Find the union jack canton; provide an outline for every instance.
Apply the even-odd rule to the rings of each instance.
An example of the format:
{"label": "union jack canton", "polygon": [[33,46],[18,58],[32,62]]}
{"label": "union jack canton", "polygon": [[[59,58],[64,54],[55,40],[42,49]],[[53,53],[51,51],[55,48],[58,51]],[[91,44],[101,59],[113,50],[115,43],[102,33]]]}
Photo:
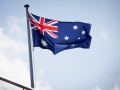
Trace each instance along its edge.
{"label": "union jack canton", "polygon": [[59,52],[67,49],[78,48],[89,48],[90,46],[91,41],[92,37],[88,34],[90,34],[91,25],[89,23],[77,22],[64,22],[56,20],[49,19],[42,17],[29,13],[28,12],[29,20],[32,32],[33,44],[34,47],[40,47],[44,49],[48,49],[52,51],[55,54],[59,53]]}

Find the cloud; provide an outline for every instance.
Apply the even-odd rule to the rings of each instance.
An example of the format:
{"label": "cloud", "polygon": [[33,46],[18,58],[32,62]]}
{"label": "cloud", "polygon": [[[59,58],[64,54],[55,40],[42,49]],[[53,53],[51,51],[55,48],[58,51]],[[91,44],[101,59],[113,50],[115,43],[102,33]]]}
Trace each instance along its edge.
{"label": "cloud", "polygon": [[14,14],[14,16],[8,16],[6,19],[9,31],[8,29],[7,33],[8,32],[10,36],[14,36],[13,35],[17,37],[17,38],[20,37],[18,38],[22,38],[26,35],[23,33],[27,32],[26,27],[24,31],[22,27],[24,25],[26,25],[25,17],[21,18],[17,18]]}
{"label": "cloud", "polygon": [[98,34],[100,35],[99,36],[104,40],[108,40],[108,35],[102,32]]}
{"label": "cloud", "polygon": [[[52,87],[42,78],[44,76],[44,70],[43,69],[41,69],[37,72],[37,76],[39,76],[39,78],[37,78],[37,80],[35,80],[35,89],[34,90],[52,90]],[[36,78],[35,79],[36,79]]]}
{"label": "cloud", "polygon": [[17,41],[13,39],[4,33],[3,32],[4,28],[0,28],[0,63],[1,61],[0,66],[0,76],[4,76],[5,77],[10,78],[10,79],[20,83],[22,83],[26,85],[29,85],[29,80],[30,82],[29,77],[28,64],[25,62],[24,61],[20,56],[22,55],[20,54],[25,54],[27,50],[26,51],[27,45],[25,44],[21,41]]}
{"label": "cloud", "polygon": [[51,86],[47,83],[44,81],[38,81],[36,82],[36,86],[35,90],[52,90]]}
{"label": "cloud", "polygon": [[[29,78],[29,74],[27,66],[28,65],[19,58],[15,59],[11,61],[10,61],[6,58],[5,57],[5,56],[0,53],[0,58],[1,56],[0,62],[2,62],[0,65],[0,76],[7,78],[8,78],[8,79],[21,84],[26,86],[30,86],[29,83],[30,82]],[[0,85],[1,86],[8,89],[9,90],[11,89],[9,88],[13,88],[13,90],[19,90],[15,88],[17,87],[10,85],[12,84],[8,84],[1,82]]]}
{"label": "cloud", "polygon": [[5,55],[0,52],[0,63],[1,61],[0,68],[0,75],[6,77],[13,79],[11,80],[19,81],[19,82],[24,84],[28,84],[29,80],[29,74],[28,67],[27,63],[26,63],[20,58],[14,58],[13,60],[9,60]]}
{"label": "cloud", "polygon": [[91,90],[103,90],[101,89],[97,86],[93,89]]}
{"label": "cloud", "polygon": [[14,16],[9,16],[6,18],[7,22],[12,22],[14,24],[25,23],[26,21],[25,22],[26,18],[25,17],[21,18],[16,17],[16,15],[12,15]]}
{"label": "cloud", "polygon": [[96,36],[92,36],[92,39],[96,42],[98,42],[98,38]]}
{"label": "cloud", "polygon": [[[26,55],[28,50],[27,49],[27,42],[23,42],[22,40],[18,39],[25,36],[22,36],[24,32],[23,28],[24,18],[18,18],[15,16],[10,16],[6,18],[9,18],[5,27],[0,27],[0,63],[0,76],[6,77],[7,78],[11,80],[19,83],[23,85],[31,87],[30,86],[29,65],[28,65],[29,63],[24,60],[23,57],[25,58],[26,57],[27,59],[27,56],[24,55]],[[50,85],[44,80],[37,80],[36,83],[36,90],[50,90],[52,89]],[[5,90],[20,90],[18,89],[17,89],[11,85],[1,82],[0,83],[0,90],[2,89]],[[45,74],[44,73],[43,69],[40,69],[39,73],[41,76]],[[7,27],[9,28],[6,28]]]}
{"label": "cloud", "polygon": [[0,28],[0,51],[4,53],[9,56],[13,53],[15,54],[13,55],[20,54],[27,51],[27,45],[25,44],[21,41],[15,40],[10,37],[4,33],[3,32],[4,29],[2,28]]}
{"label": "cloud", "polygon": [[116,83],[114,86],[113,90],[120,90],[120,83]]}
{"label": "cloud", "polygon": [[10,84],[2,81],[2,83],[0,80],[0,90],[21,90],[21,88],[17,87],[14,86],[13,88],[13,85]]}
{"label": "cloud", "polygon": [[[1,56],[0,62],[2,62],[0,65],[0,75],[8,78],[13,81],[29,87],[30,87],[29,72],[27,63],[26,63],[22,60],[20,58],[16,58],[11,61],[7,59],[7,58],[4,54],[0,53],[0,58]],[[52,90],[51,86],[45,81],[43,80],[37,80],[35,84],[35,89],[33,90]],[[9,84],[3,83],[1,81],[0,86],[0,87],[5,88],[8,90],[17,90],[15,89],[19,87],[14,87]],[[43,69],[40,70],[40,75],[43,75]]]}

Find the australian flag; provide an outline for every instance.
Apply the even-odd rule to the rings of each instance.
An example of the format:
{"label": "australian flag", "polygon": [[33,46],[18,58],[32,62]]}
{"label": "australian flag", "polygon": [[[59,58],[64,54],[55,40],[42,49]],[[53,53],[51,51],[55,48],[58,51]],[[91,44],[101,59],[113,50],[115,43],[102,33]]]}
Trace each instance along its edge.
{"label": "australian flag", "polygon": [[67,49],[80,48],[89,48],[90,46],[92,37],[90,35],[91,24],[87,23],[79,22],[64,22],[56,20],[50,19],[49,19],[42,17],[29,13],[28,13],[30,25],[31,25],[32,34],[33,42],[33,46],[36,47],[40,47],[44,49],[48,49],[52,51],[55,54],[59,53],[59,52]]}

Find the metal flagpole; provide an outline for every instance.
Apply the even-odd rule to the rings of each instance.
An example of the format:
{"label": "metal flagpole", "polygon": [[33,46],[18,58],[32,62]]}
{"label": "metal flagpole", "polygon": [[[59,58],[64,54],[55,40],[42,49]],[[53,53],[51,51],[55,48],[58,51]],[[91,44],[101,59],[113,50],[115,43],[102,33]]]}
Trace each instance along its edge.
{"label": "metal flagpole", "polygon": [[30,73],[31,83],[31,87],[34,88],[34,80],[33,67],[32,55],[31,44],[31,39],[30,34],[31,36],[30,31],[29,23],[28,14],[28,9],[29,5],[27,4],[23,6],[26,8],[26,12],[27,24],[28,37],[28,41],[29,53],[29,59],[30,69]]}

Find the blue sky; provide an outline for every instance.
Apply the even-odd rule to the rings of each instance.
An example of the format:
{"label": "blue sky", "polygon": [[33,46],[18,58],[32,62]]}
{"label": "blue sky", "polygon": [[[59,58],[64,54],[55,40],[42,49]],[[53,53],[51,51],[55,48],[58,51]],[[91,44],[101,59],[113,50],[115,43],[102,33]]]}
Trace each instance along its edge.
{"label": "blue sky", "polygon": [[[29,12],[41,16],[52,19],[56,19],[62,21],[78,21],[92,24],[90,35],[92,36],[92,40],[90,49],[83,49],[79,48],[68,50],[63,51],[54,56],[50,50],[46,50],[39,48],[35,48],[34,55],[35,72],[36,80],[36,90],[94,90],[120,90],[120,68],[119,70],[120,62],[120,39],[119,41],[120,35],[119,36],[120,30],[120,0],[35,0],[37,1],[29,0],[19,0],[21,1],[13,0],[7,1],[1,0],[0,7],[0,46],[0,75],[9,79],[30,87],[29,70],[28,48],[27,37],[27,28],[26,15],[24,5],[29,4],[30,5]],[[0,82],[0,90],[16,90],[16,87]]]}

